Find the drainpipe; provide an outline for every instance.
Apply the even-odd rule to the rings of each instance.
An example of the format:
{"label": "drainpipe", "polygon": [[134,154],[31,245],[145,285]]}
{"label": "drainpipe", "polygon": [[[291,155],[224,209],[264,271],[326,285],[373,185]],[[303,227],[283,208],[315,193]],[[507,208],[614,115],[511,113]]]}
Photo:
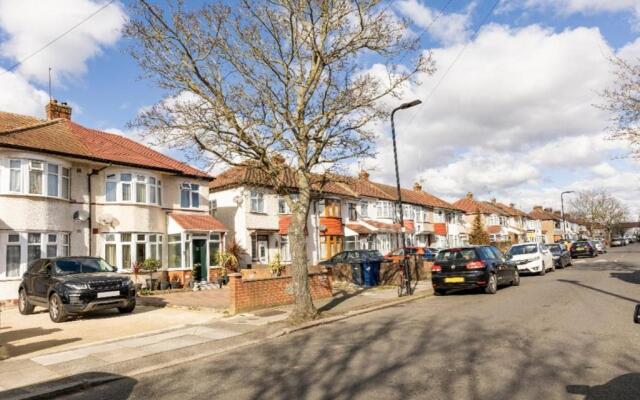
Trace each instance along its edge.
{"label": "drainpipe", "polygon": [[87,175],[88,181],[88,190],[89,202],[88,200],[89,207],[88,214],[89,212],[88,223],[89,232],[88,249],[89,257],[93,256],[92,255],[92,219],[93,221],[92,212],[92,185],[91,180],[92,176],[96,175],[108,168],[112,166],[111,162],[108,165],[99,169],[94,169]]}

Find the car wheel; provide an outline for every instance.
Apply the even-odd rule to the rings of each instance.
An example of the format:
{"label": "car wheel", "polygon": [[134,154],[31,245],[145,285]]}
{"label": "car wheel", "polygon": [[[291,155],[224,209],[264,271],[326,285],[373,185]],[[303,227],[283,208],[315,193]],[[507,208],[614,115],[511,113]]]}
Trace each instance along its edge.
{"label": "car wheel", "polygon": [[442,289],[434,289],[434,295],[439,296],[445,296],[447,293],[447,291]]}
{"label": "car wheel", "polygon": [[123,314],[127,314],[133,312],[136,306],[136,302],[134,298],[128,305],[124,307],[118,307],[118,311]]}
{"label": "car wheel", "polygon": [[24,289],[19,290],[19,312],[23,315],[28,315],[33,313],[35,306],[31,304],[30,303],[27,297],[26,293]]}
{"label": "car wheel", "polygon": [[490,294],[496,294],[497,290],[497,279],[496,275],[492,273],[490,276],[489,280],[486,287],[485,288],[485,293]]}
{"label": "car wheel", "polygon": [[540,276],[544,276],[546,273],[546,267],[544,263],[542,263],[542,267],[540,272],[539,273]]}
{"label": "car wheel", "polygon": [[511,281],[512,286],[519,286],[520,284],[520,278],[519,271],[517,270],[514,271],[514,276],[512,282]]}
{"label": "car wheel", "polygon": [[53,292],[49,299],[49,315],[51,320],[56,323],[64,322],[68,318],[62,302],[58,294]]}

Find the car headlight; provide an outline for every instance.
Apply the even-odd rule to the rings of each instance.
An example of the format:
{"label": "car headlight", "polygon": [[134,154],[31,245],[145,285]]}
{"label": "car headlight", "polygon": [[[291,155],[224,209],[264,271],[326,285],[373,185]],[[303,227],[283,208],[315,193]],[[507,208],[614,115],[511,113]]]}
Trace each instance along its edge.
{"label": "car headlight", "polygon": [[540,259],[540,256],[536,256],[538,257],[534,257],[527,260],[527,262],[532,262],[536,261]]}
{"label": "car headlight", "polygon": [[130,279],[126,279],[128,280],[123,280],[121,284],[123,285],[121,286],[126,288],[128,287],[132,287],[133,285],[133,281]]}
{"label": "car headlight", "polygon": [[74,290],[83,290],[88,289],[88,285],[85,283],[78,283],[72,282],[68,282],[64,285],[68,288]]}

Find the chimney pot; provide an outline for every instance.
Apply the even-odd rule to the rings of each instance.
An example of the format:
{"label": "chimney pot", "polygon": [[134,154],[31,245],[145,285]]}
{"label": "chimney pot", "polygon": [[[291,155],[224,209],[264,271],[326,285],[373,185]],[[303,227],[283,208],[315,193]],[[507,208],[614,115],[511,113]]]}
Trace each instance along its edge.
{"label": "chimney pot", "polygon": [[542,206],[538,205],[534,205],[533,208],[535,210],[542,210],[543,208]]}
{"label": "chimney pot", "polygon": [[492,198],[491,201],[493,204],[496,204],[497,201],[496,198]]}
{"label": "chimney pot", "polygon": [[469,192],[466,194],[466,198],[469,199],[473,199],[473,193],[471,192]]}
{"label": "chimney pot", "polygon": [[415,182],[413,186],[414,191],[418,191],[418,192],[422,191],[422,187],[420,183],[419,182]]}
{"label": "chimney pot", "polygon": [[515,204],[514,203],[510,203],[509,206],[511,208],[515,208]]}
{"label": "chimney pot", "polygon": [[46,105],[45,109],[48,120],[51,120],[60,118],[64,119],[71,120],[72,108],[68,106],[66,102],[59,103],[54,98]]}

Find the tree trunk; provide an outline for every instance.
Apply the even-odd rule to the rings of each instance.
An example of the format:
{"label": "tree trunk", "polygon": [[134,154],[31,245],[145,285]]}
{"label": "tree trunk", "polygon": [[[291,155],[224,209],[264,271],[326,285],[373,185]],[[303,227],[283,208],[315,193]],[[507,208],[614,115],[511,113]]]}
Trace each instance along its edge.
{"label": "tree trunk", "polygon": [[310,192],[308,188],[299,188],[300,192],[298,201],[292,209],[292,217],[288,232],[292,263],[292,280],[294,299],[294,309],[289,319],[293,322],[300,322],[310,320],[316,317],[317,312],[313,304],[309,288],[307,246],[305,231],[310,205]]}

